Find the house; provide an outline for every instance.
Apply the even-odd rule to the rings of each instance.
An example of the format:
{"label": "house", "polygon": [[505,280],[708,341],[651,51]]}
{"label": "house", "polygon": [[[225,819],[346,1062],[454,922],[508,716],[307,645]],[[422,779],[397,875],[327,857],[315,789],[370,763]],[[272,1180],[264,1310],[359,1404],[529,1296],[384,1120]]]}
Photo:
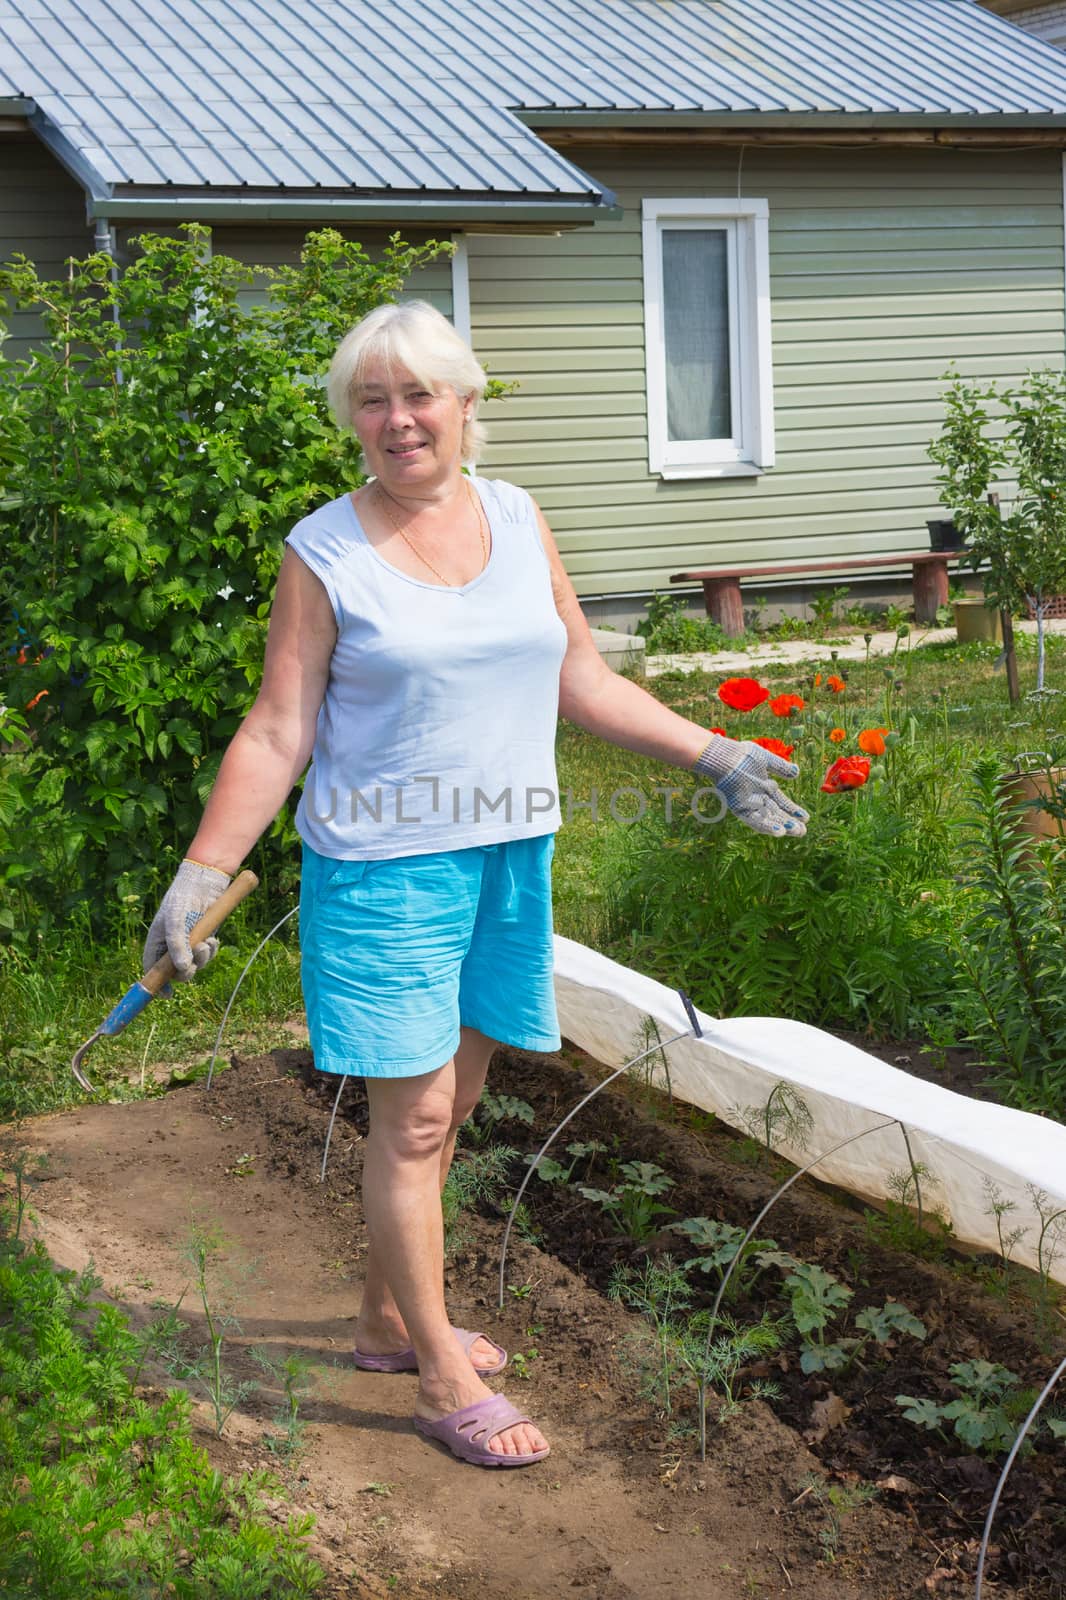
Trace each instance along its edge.
{"label": "house", "polygon": [[[331,222],[370,245],[392,231],[456,239],[456,257],[411,286],[453,315],[495,374],[519,380],[518,393],[488,407],[491,447],[482,469],[525,484],[542,503],[591,618],[623,624],[673,572],[711,565],[785,563],[920,550],[939,504],[926,444],[939,427],[941,378],[951,361],[975,376],[1008,379],[1066,358],[1063,152],[1066,148],[1066,54],[970,0],[568,0],[414,0],[389,18],[363,0],[231,0],[164,11],[145,0],[53,0],[0,9],[0,256],[21,248],[52,269],[96,241],[122,254],[132,233],[194,219],[212,224],[214,250],[265,263],[292,258],[306,229]],[[9,355],[33,339],[32,323],[15,318]],[[853,578],[855,597],[875,592],[868,578]],[[768,579],[754,593],[790,594]]]}
{"label": "house", "polygon": [[999,16],[1007,18],[1017,26],[1060,48],[1066,48],[1066,0],[981,0],[982,4]]}

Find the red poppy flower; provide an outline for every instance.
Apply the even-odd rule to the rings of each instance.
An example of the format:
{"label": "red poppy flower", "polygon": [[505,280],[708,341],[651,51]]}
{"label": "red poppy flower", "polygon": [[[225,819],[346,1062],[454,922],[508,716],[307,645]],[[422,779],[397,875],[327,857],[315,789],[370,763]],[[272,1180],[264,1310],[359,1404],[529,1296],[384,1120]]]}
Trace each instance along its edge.
{"label": "red poppy flower", "polygon": [[716,727],[712,727],[707,731],[712,735],[720,735],[728,738],[725,728]]}
{"label": "red poppy flower", "polygon": [[795,745],[787,745],[783,741],[770,737],[757,737],[750,741],[786,760],[791,759]]}
{"label": "red poppy flower", "polygon": [[805,703],[803,698],[794,694],[782,694],[771,700],[768,708],[775,716],[783,718],[790,716],[794,711],[798,712],[804,709]]}
{"label": "red poppy flower", "polygon": [[846,687],[845,681],[837,675],[830,675],[826,680],[827,685],[833,693],[839,694],[845,691]]}
{"label": "red poppy flower", "polygon": [[739,677],[726,680],[717,689],[718,699],[732,710],[749,711],[768,700],[770,691],[755,680],[747,677]]}
{"label": "red poppy flower", "polygon": [[871,764],[868,758],[860,756],[849,756],[839,758],[830,765],[821,784],[821,791],[832,794],[863,786],[868,780]]}
{"label": "red poppy flower", "polygon": [[884,755],[886,747],[884,736],[890,731],[884,727],[860,730],[857,741],[860,750],[869,756],[878,757]]}

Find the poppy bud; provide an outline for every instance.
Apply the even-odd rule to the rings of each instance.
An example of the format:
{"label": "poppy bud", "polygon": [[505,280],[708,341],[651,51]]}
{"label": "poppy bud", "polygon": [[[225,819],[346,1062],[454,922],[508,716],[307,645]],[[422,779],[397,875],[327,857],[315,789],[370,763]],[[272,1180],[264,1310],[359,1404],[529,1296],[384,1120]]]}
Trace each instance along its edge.
{"label": "poppy bud", "polygon": [[884,741],[887,748],[893,748],[899,743],[900,737],[898,731],[891,731],[884,736]]}
{"label": "poppy bud", "polygon": [[824,725],[828,720],[827,714],[823,711],[819,709],[814,712],[814,722],[820,726]]}
{"label": "poppy bud", "polygon": [[869,777],[870,781],[879,781],[884,780],[886,773],[884,766],[879,763],[873,763],[870,768]]}
{"label": "poppy bud", "polygon": [[909,636],[911,630],[909,625],[905,624],[901,624],[897,629],[896,634],[897,638],[904,638]]}
{"label": "poppy bud", "polygon": [[864,642],[868,645],[872,642],[873,634],[870,632],[865,632],[863,636]]}

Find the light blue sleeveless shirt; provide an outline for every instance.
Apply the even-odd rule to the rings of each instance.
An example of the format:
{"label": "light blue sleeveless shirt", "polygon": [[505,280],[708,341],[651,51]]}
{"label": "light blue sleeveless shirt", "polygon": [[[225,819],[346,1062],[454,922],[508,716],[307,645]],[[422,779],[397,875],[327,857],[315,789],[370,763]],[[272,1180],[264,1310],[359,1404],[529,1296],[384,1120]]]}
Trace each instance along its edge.
{"label": "light blue sleeveless shirt", "polygon": [[491,533],[489,560],[483,572],[462,587],[446,587],[410,577],[385,560],[368,541],[349,494],[330,502],[296,524],[286,541],[324,584],[333,606],[338,632],[309,771],[295,819],[298,833],[318,854],[340,859],[384,859],[483,845],[553,833],[561,822],[554,752],[560,670],[568,638],[553,599],[549,566],[529,494],[512,484],[478,477],[470,480],[482,500]]}

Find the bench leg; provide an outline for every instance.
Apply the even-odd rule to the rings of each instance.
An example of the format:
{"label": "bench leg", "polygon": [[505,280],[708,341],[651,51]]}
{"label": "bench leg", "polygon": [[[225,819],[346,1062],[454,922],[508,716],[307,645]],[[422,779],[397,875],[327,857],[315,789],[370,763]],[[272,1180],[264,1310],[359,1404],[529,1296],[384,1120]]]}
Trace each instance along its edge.
{"label": "bench leg", "polygon": [[719,625],[727,636],[736,637],[744,634],[744,617],[739,580],[735,578],[703,579],[706,614]]}
{"label": "bench leg", "polygon": [[938,606],[947,605],[949,592],[948,565],[946,560],[942,562],[930,561],[915,564],[912,569],[915,621],[922,625],[935,623]]}

